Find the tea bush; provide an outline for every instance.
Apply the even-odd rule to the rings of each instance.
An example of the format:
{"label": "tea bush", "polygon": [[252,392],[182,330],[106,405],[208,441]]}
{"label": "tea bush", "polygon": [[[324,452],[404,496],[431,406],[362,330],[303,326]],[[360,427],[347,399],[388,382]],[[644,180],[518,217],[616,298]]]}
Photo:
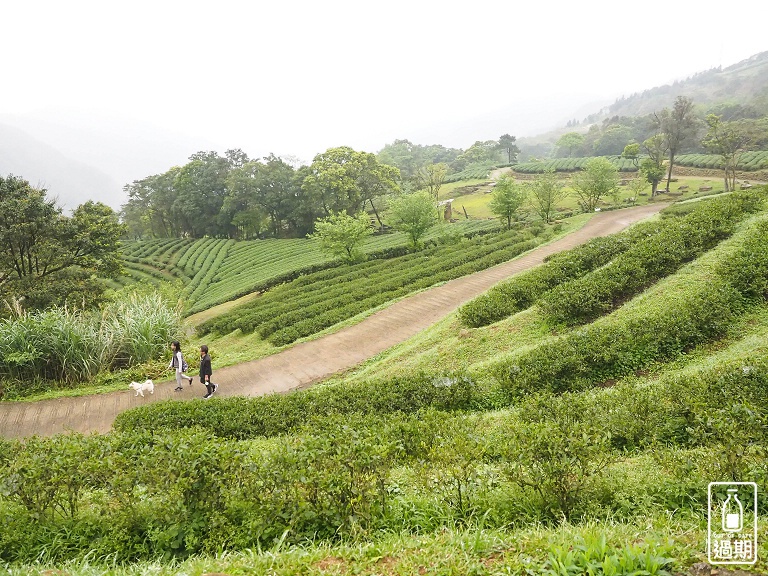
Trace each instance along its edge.
{"label": "tea bush", "polygon": [[676,290],[666,290],[662,302],[646,302],[644,307],[621,316],[609,316],[567,335],[544,343],[527,352],[510,357],[497,363],[493,373],[512,398],[543,390],[558,392],[583,389],[604,381],[625,376],[654,362],[670,360],[689,348],[721,335],[743,309],[743,301],[739,292],[722,280],[713,279],[706,284],[678,285]]}
{"label": "tea bush", "polygon": [[200,333],[228,333],[237,329],[247,333],[257,331],[261,337],[278,346],[289,344],[300,338],[312,335],[351,317],[413,292],[499,264],[535,247],[552,235],[552,230],[542,231],[538,237],[528,230],[515,230],[499,234],[477,236],[457,244],[438,245],[418,252],[382,261],[370,261],[304,276],[268,292],[258,298],[200,326]]}
{"label": "tea bush", "polygon": [[464,325],[475,328],[491,324],[529,307],[542,295],[559,284],[587,273],[591,270],[607,263],[614,256],[628,250],[641,230],[645,230],[645,224],[636,229],[603,238],[596,238],[579,247],[556,254],[546,259],[545,263],[529,271],[519,274],[512,279],[496,285],[485,294],[474,299],[459,309],[459,318]]}
{"label": "tea bush", "polygon": [[720,273],[729,279],[736,289],[750,299],[764,299],[768,297],[768,219],[762,219],[749,233],[738,250],[727,260],[721,263]]}
{"label": "tea bush", "polygon": [[273,436],[297,431],[309,419],[331,415],[413,413],[429,407],[445,411],[469,410],[484,403],[484,394],[470,377],[459,374],[436,376],[425,374],[418,375],[366,382],[361,384],[344,384],[316,388],[284,394],[274,394],[253,398],[229,398],[215,399],[205,403],[176,401],[148,404],[119,414],[114,424],[114,429],[125,432],[144,430],[169,430],[192,427],[202,428],[219,437],[242,439],[260,436]]}
{"label": "tea bush", "polygon": [[541,297],[537,304],[551,322],[570,324],[586,323],[610,311],[651,284],[670,274],[732,234],[740,221],[759,208],[759,196],[754,193],[736,193],[725,197],[698,203],[694,210],[681,218],[669,218],[660,222],[655,230],[648,230],[648,236],[639,240],[624,252],[618,255],[608,264],[587,274],[560,284]]}

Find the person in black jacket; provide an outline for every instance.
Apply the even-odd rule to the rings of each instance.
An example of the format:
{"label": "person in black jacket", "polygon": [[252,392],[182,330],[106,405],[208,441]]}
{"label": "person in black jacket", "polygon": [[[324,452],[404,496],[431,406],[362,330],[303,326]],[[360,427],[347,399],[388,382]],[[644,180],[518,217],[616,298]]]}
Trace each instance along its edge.
{"label": "person in black jacket", "polygon": [[210,398],[218,389],[218,385],[211,382],[212,370],[211,363],[211,359],[208,353],[208,345],[202,345],[200,349],[201,358],[200,367],[200,380],[206,387],[207,393],[202,397],[206,399]]}

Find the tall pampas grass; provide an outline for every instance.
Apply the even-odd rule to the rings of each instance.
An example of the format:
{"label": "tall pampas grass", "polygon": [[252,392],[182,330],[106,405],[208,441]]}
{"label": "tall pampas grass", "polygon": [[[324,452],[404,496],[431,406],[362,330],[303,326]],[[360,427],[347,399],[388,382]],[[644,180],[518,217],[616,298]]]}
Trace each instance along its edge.
{"label": "tall pampas grass", "polygon": [[6,303],[13,312],[11,317],[0,321],[0,378],[19,381],[50,380],[69,385],[90,380],[99,372],[133,366],[160,357],[170,341],[179,338],[182,328],[180,309],[158,293],[133,291],[119,294],[99,311],[72,310],[65,307],[29,313],[11,303]]}

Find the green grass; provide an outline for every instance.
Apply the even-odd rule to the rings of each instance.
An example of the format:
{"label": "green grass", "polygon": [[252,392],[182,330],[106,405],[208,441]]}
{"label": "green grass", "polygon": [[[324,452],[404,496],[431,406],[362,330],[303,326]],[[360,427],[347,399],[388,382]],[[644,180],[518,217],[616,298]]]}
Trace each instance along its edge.
{"label": "green grass", "polygon": [[[202,337],[195,336],[193,327],[205,321],[230,311],[240,304],[246,303],[256,297],[255,293],[191,316],[185,319],[187,337],[182,340],[182,350],[195,349],[204,342],[209,346],[215,369],[262,358],[280,351],[287,346],[276,346],[265,340],[256,333],[244,334],[238,330],[222,335],[212,334]],[[19,400],[28,402],[52,399],[59,397],[73,397],[106,393],[124,390],[126,381],[140,380],[143,373],[159,382],[171,378],[171,373],[165,369],[168,361],[162,360],[155,363],[141,365],[128,371],[103,372],[97,375],[93,381],[71,388],[51,390],[42,390],[38,393],[30,394]],[[311,336],[297,340],[296,343],[313,340],[359,322],[367,317],[399,300],[398,298],[363,312]],[[564,221],[562,230],[550,240],[550,242],[582,227],[593,215],[583,214]],[[160,240],[160,245],[168,243]]]}
{"label": "green grass", "polygon": [[[119,566],[103,551],[64,561],[81,546],[105,546],[96,536],[76,541],[100,522],[83,512],[83,521],[60,522],[54,536],[55,544],[45,548],[37,563],[0,567],[0,574],[40,574],[47,569],[62,569],[73,576],[153,574],[174,575],[219,572],[227,574],[475,574],[479,575],[680,574],[706,559],[706,485],[724,478],[726,456],[736,454],[751,466],[741,480],[756,480],[765,494],[764,428],[747,429],[726,410],[750,399],[756,421],[768,418],[763,401],[768,375],[768,304],[764,301],[747,309],[719,335],[666,362],[658,361],[611,384],[561,396],[532,394],[509,404],[477,409],[473,414],[423,412],[410,417],[396,412],[365,418],[308,414],[299,433],[237,442],[219,440],[201,448],[198,443],[209,436],[194,430],[110,438],[119,449],[102,453],[112,461],[127,458],[126,468],[140,477],[148,470],[129,468],[133,454],[158,468],[153,481],[193,501],[168,499],[167,516],[188,518],[182,529],[205,531],[197,515],[227,524],[225,509],[195,501],[195,486],[222,471],[219,489],[236,491],[268,462],[253,489],[254,498],[267,498],[297,481],[301,487],[284,504],[289,511],[294,499],[305,499],[310,513],[328,490],[343,488],[343,483],[312,484],[335,465],[365,464],[357,481],[374,473],[379,452],[365,453],[365,446],[400,442],[407,452],[387,463],[385,479],[390,500],[379,524],[342,522],[333,537],[299,537],[290,529],[248,546],[219,545],[188,558],[150,560]],[[578,329],[563,329],[556,335],[534,307],[492,325],[472,330],[462,329],[455,314],[357,369],[323,384],[355,387],[356,383],[422,371],[437,373],[458,369],[492,386],[492,366],[499,358],[567,335]],[[124,511],[123,519],[152,519],[154,532],[144,542],[169,535],[152,504],[168,495],[123,482],[124,476],[99,468],[81,504]],[[567,484],[582,470],[562,457],[578,459],[585,448],[611,456],[605,468],[583,485],[572,520],[566,522],[536,489],[560,474]],[[659,306],[671,288],[704,280],[740,242],[739,234],[631,301],[612,316]],[[567,462],[527,490],[508,479],[523,467],[552,464]],[[32,451],[27,465],[32,471],[49,457],[53,466],[80,460],[54,442],[52,451]],[[768,574],[766,503],[761,495],[758,563],[749,571]],[[324,446],[326,459],[288,474],[301,446]],[[190,411],[216,410],[225,400],[188,404]],[[0,444],[0,469],[19,454]],[[453,486],[460,486],[473,505],[458,507]],[[137,498],[127,507],[121,498],[104,499],[110,490]],[[527,464],[524,438],[541,448]],[[247,467],[234,478],[224,475],[243,461]],[[102,452],[92,450],[85,457],[101,463]],[[759,436],[759,442],[743,447],[741,439]],[[753,376],[742,370],[752,362],[759,367]],[[0,498],[0,514],[15,510]],[[601,568],[622,562],[623,569],[603,572]],[[273,521],[272,517],[253,524],[254,531]],[[217,541],[226,541],[228,531],[212,534]],[[98,445],[95,438],[81,441],[84,446]],[[13,529],[2,535],[12,543]],[[192,474],[169,480],[168,474]],[[243,512],[252,502],[242,501]],[[364,501],[365,490],[355,494]]]}
{"label": "green grass", "polygon": [[[703,560],[702,550],[706,539],[706,525],[702,518],[657,515],[639,518],[631,523],[611,520],[550,528],[537,526],[516,530],[504,530],[479,527],[449,527],[437,534],[415,535],[406,533],[382,534],[368,541],[353,541],[336,544],[321,543],[289,546],[279,541],[269,547],[241,552],[222,552],[210,557],[197,557],[171,564],[159,561],[141,563],[125,567],[101,565],[93,561],[69,562],[62,565],[26,565],[13,572],[0,568],[2,576],[22,573],[32,576],[42,576],[45,570],[59,568],[71,576],[175,576],[219,573],[228,575],[269,574],[277,576],[310,575],[377,575],[410,576],[423,573],[428,574],[495,576],[525,574],[542,566],[549,560],[549,554],[568,549],[579,540],[595,541],[604,536],[608,550],[619,550],[630,543],[673,558],[672,572],[682,573],[695,562]],[[765,573],[766,566],[763,560],[753,570],[758,573]],[[760,523],[759,535],[765,543],[766,524]]]}
{"label": "green grass", "polygon": [[[406,341],[372,358],[344,374],[332,378],[327,382],[362,381],[378,374],[399,375],[420,372],[437,374],[453,370],[463,370],[482,380],[490,379],[489,368],[503,355],[513,352],[521,352],[568,334],[573,333],[576,329],[549,325],[538,307],[534,306],[489,326],[470,329],[462,327],[457,311]],[[650,293],[644,293],[629,303],[629,309],[643,309],[644,303],[662,297],[669,286],[684,285],[708,273],[720,252],[716,249],[655,286]],[[766,310],[762,308],[740,320],[728,333],[727,338],[715,346],[721,346],[730,339],[751,335],[750,346],[755,345],[768,329]],[[710,345],[704,345],[702,356],[707,357],[711,352]],[[684,362],[692,356],[690,351],[674,362]],[[742,225],[743,229],[751,222],[766,218],[762,214]],[[724,243],[723,249],[731,248],[738,239]],[[628,311],[619,309],[623,316]]]}
{"label": "green grass", "polygon": [[[212,239],[191,240],[175,239],[131,241],[124,243],[126,275],[117,279],[118,284],[141,283],[157,284],[163,281],[182,282],[188,314],[194,314],[254,292],[271,280],[311,267],[329,265],[332,259],[320,252],[317,242],[305,239],[272,239],[236,242]],[[457,219],[451,230],[465,234],[500,226],[488,207],[491,196],[489,179],[476,179],[444,184],[440,191],[440,199],[453,198],[453,217]],[[722,182],[718,179],[690,179],[680,179],[672,191],[676,194],[676,186],[688,185],[690,189],[678,196],[661,196],[659,200],[694,198],[698,195],[698,187],[705,184],[722,191]],[[404,234],[397,232],[368,239],[364,251],[368,253],[405,245],[408,241]],[[576,197],[571,193],[560,205],[562,214],[578,210]],[[428,233],[425,239],[434,238],[443,232],[439,227]],[[624,189],[620,195],[620,203],[626,206],[625,200],[630,194]],[[652,201],[649,197],[639,197],[637,204],[643,204]],[[465,219],[463,208],[467,210],[470,220]],[[608,206],[611,200],[607,199],[603,206]]]}
{"label": "green grass", "polygon": [[[126,274],[117,281],[123,284],[136,282],[156,285],[163,281],[181,281],[188,314],[194,314],[252,293],[271,281],[309,268],[333,265],[333,259],[320,251],[318,241],[306,239],[270,239],[238,242],[212,239],[191,240],[162,239],[124,242]],[[397,232],[367,239],[363,252],[368,253],[404,246],[408,243],[407,235]],[[498,222],[481,219],[471,219],[450,224],[452,232],[465,235],[498,227]],[[438,225],[425,236],[425,241],[445,233],[445,229]]]}

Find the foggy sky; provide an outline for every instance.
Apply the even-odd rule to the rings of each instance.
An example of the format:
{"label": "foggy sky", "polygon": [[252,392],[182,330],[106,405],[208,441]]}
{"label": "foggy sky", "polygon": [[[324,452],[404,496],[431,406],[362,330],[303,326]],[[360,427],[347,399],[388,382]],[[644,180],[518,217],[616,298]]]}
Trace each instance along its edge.
{"label": "foggy sky", "polygon": [[[722,33],[729,13],[739,22],[748,14],[752,23],[764,22],[768,8],[752,1],[735,0],[715,16],[697,2],[519,2],[479,0],[459,6],[443,1],[395,0],[381,4],[356,1],[209,2],[163,1],[104,2],[69,0],[9,2],[2,9],[4,25],[0,41],[4,87],[0,92],[0,118],[44,118],[49,124],[78,122],[90,130],[109,125],[110,137],[149,151],[155,141],[174,158],[200,150],[241,148],[254,158],[273,152],[307,160],[330,147],[344,145],[373,153],[397,138],[461,148],[502,134],[533,135],[575,116],[572,112],[591,102],[603,103],[718,66],[728,66],[768,48],[768,40],[750,25],[740,34]],[[97,151],[88,160],[121,182],[153,174],[152,158],[161,160],[161,151],[120,171],[120,151],[99,156]],[[88,131],[72,134],[71,151],[87,147]],[[499,125],[482,121],[491,116],[505,119]],[[125,157],[142,156],[137,150],[126,150]],[[139,174],[143,161],[149,170]]]}

